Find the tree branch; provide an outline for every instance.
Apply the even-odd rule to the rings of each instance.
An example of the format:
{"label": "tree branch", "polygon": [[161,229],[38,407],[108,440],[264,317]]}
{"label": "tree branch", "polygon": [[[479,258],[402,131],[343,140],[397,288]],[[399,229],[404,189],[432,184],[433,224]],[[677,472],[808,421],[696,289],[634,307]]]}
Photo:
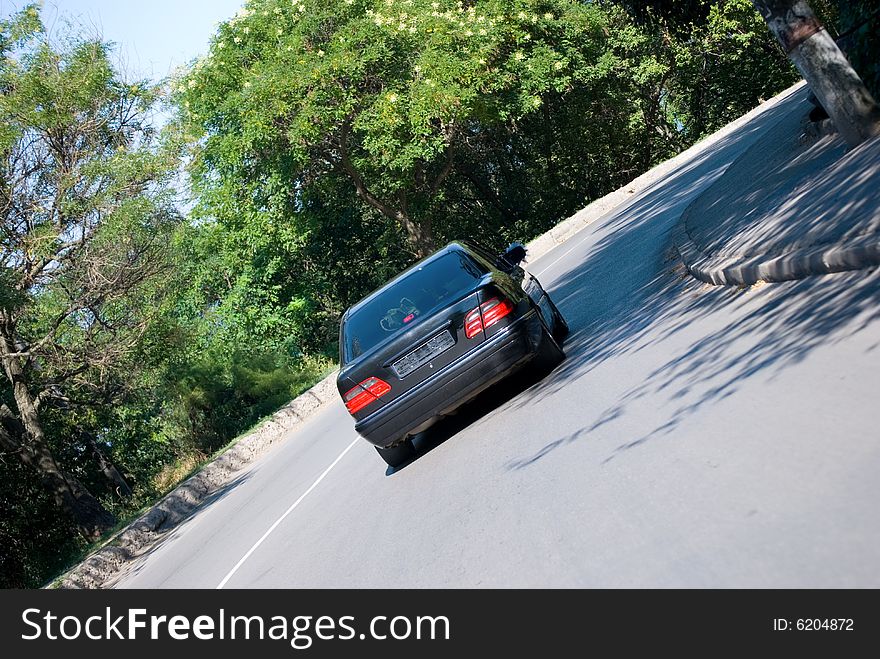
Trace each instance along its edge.
{"label": "tree branch", "polygon": [[443,167],[429,189],[429,198],[433,197],[438,192],[440,187],[451,172],[453,167],[454,158],[453,147],[453,142],[454,138],[457,133],[457,127],[452,121],[447,127],[446,136],[447,141],[446,152],[446,160]]}
{"label": "tree branch", "polygon": [[341,126],[339,140],[340,158],[339,163],[344,172],[351,178],[355,186],[357,194],[365,201],[390,219],[402,222],[405,218],[403,213],[384,202],[372,193],[367,187],[362,177],[351,161],[348,149],[348,139],[351,128],[350,120],[346,120]]}

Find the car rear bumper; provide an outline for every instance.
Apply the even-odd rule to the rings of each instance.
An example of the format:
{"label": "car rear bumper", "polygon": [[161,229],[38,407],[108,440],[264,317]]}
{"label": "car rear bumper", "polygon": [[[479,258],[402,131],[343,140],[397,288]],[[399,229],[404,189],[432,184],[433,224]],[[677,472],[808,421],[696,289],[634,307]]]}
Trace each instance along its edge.
{"label": "car rear bumper", "polygon": [[514,371],[534,356],[542,340],[543,326],[536,312],[532,310],[501,331],[497,333],[429,379],[355,424],[355,430],[368,441],[378,446],[388,446],[409,435],[423,430],[436,420],[474,397],[486,388]]}

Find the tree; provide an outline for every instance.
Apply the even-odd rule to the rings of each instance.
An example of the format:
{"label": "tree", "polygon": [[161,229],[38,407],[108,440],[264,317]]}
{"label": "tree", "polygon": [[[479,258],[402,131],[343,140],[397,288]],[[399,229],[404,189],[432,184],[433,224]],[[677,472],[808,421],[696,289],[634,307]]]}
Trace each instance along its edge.
{"label": "tree", "polygon": [[645,151],[659,155],[661,159],[671,156],[740,116],[796,81],[797,74],[749,0],[690,0],[683,2],[654,1],[641,3],[622,3],[632,25],[623,24],[611,34],[625,54],[621,57],[629,65],[645,124],[651,128],[640,142]]}
{"label": "tree", "polygon": [[[59,462],[52,447],[73,439],[47,436],[45,418],[49,411],[112,402],[121,382],[115,376],[126,364],[147,326],[155,290],[150,284],[166,267],[165,251],[178,219],[172,204],[169,185],[175,162],[173,150],[157,149],[147,113],[156,101],[155,90],[148,84],[121,81],[108,59],[107,46],[98,40],[68,36],[56,47],[44,32],[36,6],[30,6],[0,24],[0,311],[0,363],[10,391],[0,403],[0,444],[38,474],[57,504],[70,514],[85,537],[98,538],[115,520],[82,483]],[[104,462],[108,475],[114,470]]]}
{"label": "tree", "polygon": [[201,141],[195,167],[197,190],[220,189],[235,197],[235,208],[256,208],[278,220],[299,210],[303,191],[321,177],[343,177],[364,202],[403,229],[415,254],[423,257],[435,247],[434,211],[449,176],[486,131],[539,113],[546,95],[595,84],[609,74],[608,62],[600,62],[605,37],[601,10],[594,5],[561,1],[480,0],[475,2],[412,0],[365,1],[252,0],[236,17],[221,25],[207,54],[180,83],[177,93],[191,131]]}
{"label": "tree", "polygon": [[835,42],[822,27],[806,0],[753,0],[773,33],[805,79],[842,136],[850,146],[856,146],[866,139],[880,134],[880,109]]}

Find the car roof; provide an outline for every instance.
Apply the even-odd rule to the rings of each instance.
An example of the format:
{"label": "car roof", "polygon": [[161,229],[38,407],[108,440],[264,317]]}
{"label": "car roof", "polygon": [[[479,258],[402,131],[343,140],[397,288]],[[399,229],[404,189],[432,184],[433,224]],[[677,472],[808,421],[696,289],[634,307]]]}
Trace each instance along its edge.
{"label": "car roof", "polygon": [[472,253],[469,245],[463,241],[454,241],[425,258],[417,262],[348,308],[344,313],[341,320],[344,322],[352,312],[356,311],[382,292],[395,285],[413,271],[428,263],[432,262],[447,254],[454,252],[463,252]]}

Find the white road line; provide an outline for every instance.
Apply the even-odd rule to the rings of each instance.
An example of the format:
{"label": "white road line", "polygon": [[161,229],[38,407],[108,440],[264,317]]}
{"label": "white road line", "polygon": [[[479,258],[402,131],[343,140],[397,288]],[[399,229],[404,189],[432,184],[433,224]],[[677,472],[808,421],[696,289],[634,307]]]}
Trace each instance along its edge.
{"label": "white road line", "polygon": [[549,264],[543,268],[539,273],[533,273],[537,276],[542,275],[554,265],[564,258],[579,246],[583,244],[586,240],[589,234],[581,237],[577,242],[564,252],[557,258]]}
{"label": "white road line", "polygon": [[281,523],[314,489],[349,451],[355,444],[362,440],[358,437],[351,442],[344,450],[327,468],[314,482],[271,526],[263,535],[234,566],[226,575],[215,589],[222,589],[236,572],[253,553]]}

